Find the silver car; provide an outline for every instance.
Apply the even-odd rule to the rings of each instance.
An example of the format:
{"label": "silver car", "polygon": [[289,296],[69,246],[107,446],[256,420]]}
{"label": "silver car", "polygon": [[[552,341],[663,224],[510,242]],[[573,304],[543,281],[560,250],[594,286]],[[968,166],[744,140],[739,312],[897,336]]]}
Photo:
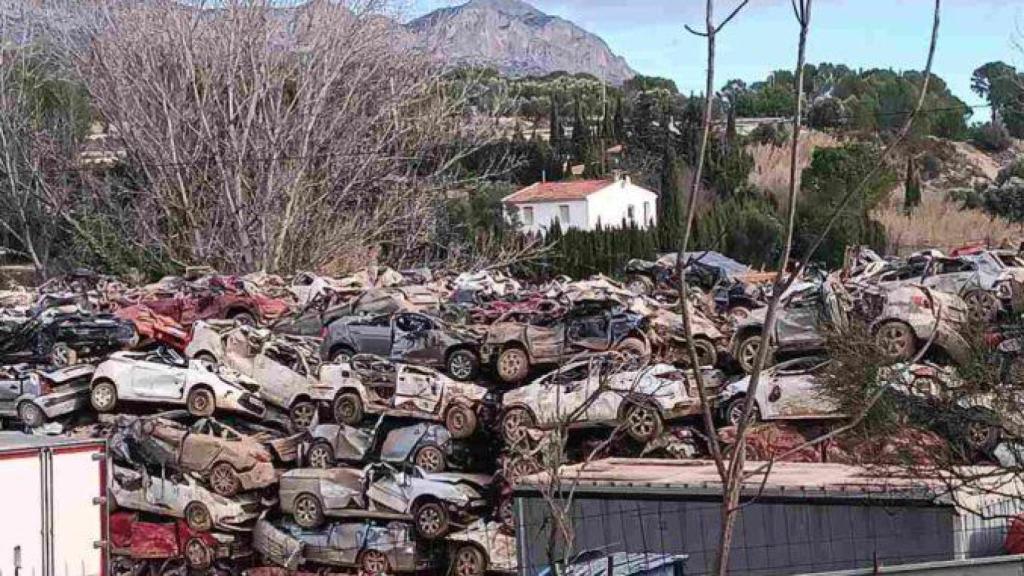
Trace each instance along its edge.
{"label": "silver car", "polygon": [[425,570],[436,566],[435,560],[415,538],[413,527],[406,522],[365,520],[331,523],[319,528],[305,528],[286,520],[273,523],[262,517],[256,524],[253,534],[253,546],[264,558],[289,570],[295,570],[304,564],[311,563],[359,569],[361,573],[378,575]]}
{"label": "silver car", "polygon": [[383,417],[378,419],[377,424],[370,430],[335,424],[316,425],[310,432],[311,438],[304,448],[309,466],[317,468],[332,468],[337,461],[356,464],[377,461],[399,464],[412,463],[426,472],[445,472],[453,452],[453,443],[448,430],[439,424],[421,423],[396,428],[384,433],[382,427]]}
{"label": "silver car", "polygon": [[0,417],[16,417],[29,427],[37,427],[43,425],[47,420],[71,413],[89,405],[89,383],[95,367],[88,364],[78,364],[50,371],[33,369],[29,365],[21,364],[12,366],[0,367]]}
{"label": "silver car", "polygon": [[464,530],[449,535],[450,551],[449,557],[451,565],[449,572],[461,576],[482,576],[488,572],[516,573],[518,568],[516,538],[512,530],[502,522],[481,520],[473,523]]}
{"label": "silver car", "polygon": [[311,528],[321,525],[326,517],[413,520],[419,535],[428,539],[439,538],[448,533],[453,523],[463,523],[480,515],[488,506],[488,501],[481,493],[490,480],[490,476],[465,474],[429,474],[415,468],[403,472],[385,463],[368,465],[364,470],[345,468],[323,469],[314,468],[296,469],[285,473],[280,480],[280,505],[283,512],[291,514],[300,526]]}
{"label": "silver car", "polygon": [[[819,387],[817,378],[829,364],[829,358],[817,356],[798,358],[780,363],[762,371],[752,410],[751,421],[798,420],[814,420],[844,418],[845,414],[839,412],[835,401],[829,397]],[[747,376],[742,379],[727,385],[717,399],[723,421],[731,425],[737,425],[740,421],[751,377]]]}

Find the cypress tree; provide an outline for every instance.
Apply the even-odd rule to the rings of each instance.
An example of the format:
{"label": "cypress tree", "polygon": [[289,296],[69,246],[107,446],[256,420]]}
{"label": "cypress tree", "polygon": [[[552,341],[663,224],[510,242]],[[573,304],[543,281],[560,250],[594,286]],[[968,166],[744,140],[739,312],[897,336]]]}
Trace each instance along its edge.
{"label": "cypress tree", "polygon": [[613,129],[612,140],[616,143],[621,142],[625,137],[626,132],[625,128],[624,109],[622,97],[620,94],[616,99],[615,112],[613,119]]}
{"label": "cypress tree", "polygon": [[915,162],[913,156],[908,156],[905,180],[905,192],[904,211],[909,216],[915,207],[919,206],[921,202],[921,188],[920,179],[916,169]]}
{"label": "cypress tree", "polygon": [[667,147],[663,156],[660,193],[658,198],[657,227],[659,231],[659,248],[664,251],[671,251],[676,249],[678,240],[682,230],[683,205],[682,190],[682,176],[678,160],[673,147]]}
{"label": "cypress tree", "polygon": [[557,156],[559,150],[562,142],[562,126],[560,116],[560,101],[557,96],[553,96],[551,102],[549,114],[549,126],[550,132],[549,141]]}

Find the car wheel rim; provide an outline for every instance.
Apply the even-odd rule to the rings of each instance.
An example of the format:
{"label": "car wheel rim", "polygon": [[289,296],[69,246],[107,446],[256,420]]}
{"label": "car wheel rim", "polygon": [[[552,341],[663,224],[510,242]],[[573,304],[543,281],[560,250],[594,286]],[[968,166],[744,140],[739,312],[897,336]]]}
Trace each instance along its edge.
{"label": "car wheel rim", "polygon": [[422,532],[426,535],[435,535],[440,531],[442,520],[440,512],[435,508],[431,506],[426,508],[419,513],[419,526]]}
{"label": "car wheel rim", "polygon": [[309,498],[300,498],[295,505],[295,513],[296,519],[306,524],[313,524],[317,518],[317,505]]}
{"label": "car wheel rim", "polygon": [[193,407],[196,412],[206,412],[209,407],[209,401],[205,394],[200,393],[196,395],[193,400]]}
{"label": "car wheel rim", "polygon": [[234,487],[234,478],[232,472],[225,467],[218,467],[214,469],[211,478],[211,483],[215,490],[220,494],[224,494],[232,492]]}
{"label": "car wheel rim", "polygon": [[521,369],[522,363],[518,353],[511,353],[503,356],[502,361],[502,370],[505,376],[510,378],[518,375]]}
{"label": "car wheel rim", "polygon": [[111,401],[112,396],[109,390],[106,386],[99,386],[93,390],[93,397],[99,407],[108,407]]}
{"label": "car wheel rim", "polygon": [[452,358],[450,369],[453,376],[459,379],[466,379],[470,377],[472,370],[470,361],[462,355],[457,355]]}
{"label": "car wheel rim", "polygon": [[188,521],[195,527],[202,529],[208,526],[209,519],[206,510],[201,506],[193,506],[188,514]]}
{"label": "car wheel rim", "polygon": [[428,447],[421,450],[418,454],[416,460],[417,466],[429,472],[439,472],[443,468],[439,451],[431,447]]}
{"label": "car wheel rim", "polygon": [[989,437],[989,429],[987,425],[979,422],[972,422],[968,424],[966,437],[968,442],[972,447],[977,449],[983,447],[986,443]]}
{"label": "car wheel rim", "polygon": [[21,418],[24,423],[31,426],[36,426],[40,424],[42,420],[42,415],[40,409],[34,405],[27,402],[21,410]]}
{"label": "car wheel rim", "polygon": [[507,499],[500,504],[499,512],[499,516],[501,520],[505,525],[510,527],[514,525],[514,517],[513,504],[511,499]]}
{"label": "car wheel rim", "polygon": [[352,419],[355,413],[354,407],[351,402],[347,401],[342,401],[339,406],[339,415],[343,421],[348,421]]}
{"label": "car wheel rim", "polygon": [[742,356],[746,365],[752,369],[754,365],[757,354],[758,354],[759,344],[753,343],[747,345],[744,349]]}
{"label": "car wheel rim", "polygon": [[387,562],[383,554],[378,551],[367,551],[363,563],[363,567],[366,572],[372,574],[385,574],[387,567]]}
{"label": "car wheel rim", "polygon": [[453,432],[459,432],[463,430],[465,426],[465,416],[459,408],[452,411],[449,417],[449,425]]}
{"label": "car wheel rim", "polygon": [[52,350],[52,356],[56,364],[63,366],[70,363],[70,350],[66,344],[55,344]]}
{"label": "car wheel rim", "polygon": [[459,551],[457,559],[457,574],[460,576],[477,576],[482,572],[478,553],[474,550],[469,548],[464,548]]}
{"label": "car wheel rim", "polygon": [[517,440],[523,435],[523,421],[524,419],[520,411],[512,411],[505,416],[504,423],[504,430],[507,438],[511,440]]}
{"label": "car wheel rim", "polygon": [[636,436],[645,438],[650,436],[654,432],[655,426],[654,416],[649,409],[642,408],[638,408],[633,410],[630,416],[630,428]]}
{"label": "car wheel rim", "polygon": [[351,356],[346,353],[341,353],[335,356],[335,360],[337,363],[348,364],[351,362]]}
{"label": "car wheel rim", "polygon": [[309,460],[312,467],[319,468],[329,468],[329,460],[326,448],[322,446],[315,446],[310,452]]}
{"label": "car wheel rim", "polygon": [[296,425],[303,427],[307,427],[312,421],[314,410],[313,404],[299,404],[293,411],[293,419]]}
{"label": "car wheel rim", "polygon": [[207,552],[204,546],[200,541],[193,539],[187,544],[186,553],[189,563],[193,566],[204,566],[207,562]]}

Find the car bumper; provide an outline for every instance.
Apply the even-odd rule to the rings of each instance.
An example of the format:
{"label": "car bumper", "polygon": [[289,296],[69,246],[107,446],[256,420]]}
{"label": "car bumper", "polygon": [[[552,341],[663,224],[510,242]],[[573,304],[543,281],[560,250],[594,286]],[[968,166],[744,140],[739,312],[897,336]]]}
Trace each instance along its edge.
{"label": "car bumper", "polygon": [[89,384],[85,383],[36,398],[34,402],[43,412],[48,419],[72,413],[78,410],[86,408],[89,404]]}

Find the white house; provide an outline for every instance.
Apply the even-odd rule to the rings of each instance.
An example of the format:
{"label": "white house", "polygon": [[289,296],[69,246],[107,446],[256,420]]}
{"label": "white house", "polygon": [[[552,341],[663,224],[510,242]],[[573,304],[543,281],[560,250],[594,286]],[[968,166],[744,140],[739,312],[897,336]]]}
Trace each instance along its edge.
{"label": "white house", "polygon": [[652,226],[657,222],[657,194],[632,183],[628,176],[613,180],[584,180],[535,183],[506,197],[502,201],[508,214],[516,214],[523,232],[545,232],[557,219],[564,230],[571,227],[586,230],[593,230],[600,224],[605,227],[620,227],[624,221],[634,222],[641,228]]}

